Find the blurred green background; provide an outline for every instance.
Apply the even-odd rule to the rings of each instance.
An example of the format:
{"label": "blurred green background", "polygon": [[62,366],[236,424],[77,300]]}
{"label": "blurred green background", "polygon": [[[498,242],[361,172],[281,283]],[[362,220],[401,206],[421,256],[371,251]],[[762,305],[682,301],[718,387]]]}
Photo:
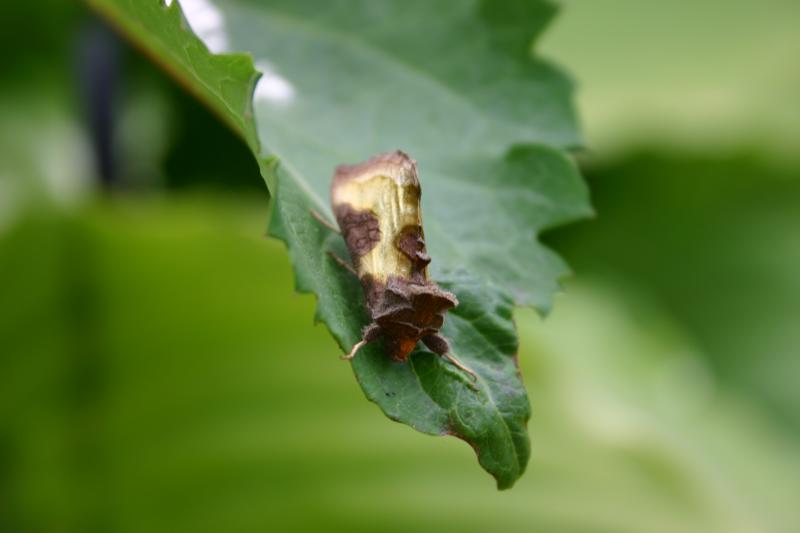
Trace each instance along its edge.
{"label": "blurred green background", "polygon": [[[550,233],[545,239],[566,257],[575,271],[547,320],[519,309],[520,361],[533,406],[531,463],[514,490],[498,493],[463,441],[426,437],[383,418],[364,398],[323,327],[312,325],[314,298],[293,294],[291,270],[281,245],[264,237],[268,198],[249,151],[208,113],[78,4],[46,0],[2,5],[4,63],[0,86],[0,532],[347,531],[792,532],[800,529],[800,253],[800,5],[795,1],[570,1],[540,44],[543,55],[569,67],[581,84],[578,100],[590,147],[579,157],[593,192],[597,219]],[[99,167],[92,137],[103,117],[98,118],[86,64],[103,65],[112,100],[111,158]]]}

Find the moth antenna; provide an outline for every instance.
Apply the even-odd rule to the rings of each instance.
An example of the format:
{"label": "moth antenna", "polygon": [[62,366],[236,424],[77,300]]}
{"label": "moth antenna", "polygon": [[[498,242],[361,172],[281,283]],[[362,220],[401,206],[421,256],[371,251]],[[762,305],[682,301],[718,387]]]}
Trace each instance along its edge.
{"label": "moth antenna", "polygon": [[311,216],[317,220],[321,224],[337,234],[341,234],[341,230],[330,222],[322,215],[319,212],[312,208],[310,211]]}
{"label": "moth antenna", "polygon": [[354,345],[349,353],[345,355],[340,356],[340,359],[345,360],[350,360],[354,358],[359,349],[368,343],[367,339],[362,339]]}
{"label": "moth antenna", "polygon": [[341,266],[347,270],[355,276],[358,277],[357,271],[348,263],[343,259],[331,251],[327,251],[327,254],[333,259]]}
{"label": "moth antenna", "polygon": [[469,374],[474,382],[478,381],[478,377],[475,372],[460,361],[454,356],[449,352],[442,355],[454,365]]}

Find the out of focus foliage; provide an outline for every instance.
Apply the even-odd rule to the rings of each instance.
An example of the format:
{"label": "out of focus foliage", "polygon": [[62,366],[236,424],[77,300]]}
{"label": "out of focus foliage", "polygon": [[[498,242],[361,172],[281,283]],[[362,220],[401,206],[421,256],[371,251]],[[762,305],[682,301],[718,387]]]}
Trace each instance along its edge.
{"label": "out of focus foliage", "polygon": [[716,375],[774,413],[779,424],[800,435],[800,357],[800,330],[795,326],[800,318],[800,274],[800,246],[796,243],[800,222],[800,175],[797,164],[766,159],[756,150],[733,152],[723,155],[689,155],[651,149],[637,151],[622,160],[596,168],[591,174],[598,208],[605,214],[600,222],[574,231],[564,230],[554,237],[582,276],[614,283],[623,293],[658,301],[672,316],[678,317],[702,350]]}
{"label": "out of focus foliage", "polygon": [[[567,532],[794,532],[800,524],[795,498],[800,488],[797,376],[800,259],[797,245],[800,164],[789,153],[774,149],[769,135],[753,139],[743,122],[737,147],[638,134],[636,144],[615,145],[616,155],[591,154],[585,166],[598,212],[596,221],[549,235],[577,272],[546,321],[519,312],[520,362],[533,407],[530,471],[510,493],[497,494],[473,464],[472,452],[456,441],[422,438],[400,425],[377,423],[324,330],[309,323],[314,301],[292,293],[290,270],[282,249],[261,236],[267,207],[255,165],[238,160],[248,151],[205,112],[119,42],[125,80],[116,139],[122,183],[113,194],[98,195],[78,91],[68,77],[74,60],[71,32],[93,22],[75,4],[51,2],[60,19],[14,31],[42,47],[19,47],[0,85],[0,482],[0,531],[345,531],[540,530]],[[775,28],[769,40],[711,24],[700,66],[686,53],[667,66],[677,95],[700,68],[712,80],[715,64],[729,60],[724,43],[746,41],[743,69],[758,69],[761,57],[779,57],[798,43],[784,29],[788,12],[739,1],[733,13]],[[49,15],[39,3],[5,3],[2,20],[28,21]],[[588,45],[571,49],[573,68],[608,60],[605,48]],[[623,34],[615,45],[645,70],[649,48]],[[608,9],[589,2],[566,8],[557,31],[568,31],[570,17]],[[777,116],[792,102],[762,94],[752,103]],[[187,145],[203,138],[220,140],[195,156],[208,164],[187,161]],[[622,101],[643,91],[623,78],[608,90]],[[618,130],[614,120],[590,124],[589,132],[601,142]],[[627,28],[659,24],[658,17],[628,10]],[[684,31],[680,27],[652,45],[666,47]],[[592,94],[593,71],[587,69],[582,91]],[[798,68],[786,62],[784,76],[792,79]],[[695,127],[712,132],[715,124],[704,119]],[[213,170],[238,166],[231,176]]]}

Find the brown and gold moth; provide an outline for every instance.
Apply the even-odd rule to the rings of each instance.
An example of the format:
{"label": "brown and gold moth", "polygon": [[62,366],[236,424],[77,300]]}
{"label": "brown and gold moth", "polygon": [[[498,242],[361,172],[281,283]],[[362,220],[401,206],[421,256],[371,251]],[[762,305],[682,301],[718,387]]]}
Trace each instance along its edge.
{"label": "brown and gold moth", "polygon": [[405,361],[420,341],[433,352],[446,358],[475,378],[475,373],[451,354],[449,344],[439,333],[447,311],[459,304],[455,295],[441,288],[429,278],[427,268],[431,260],[426,251],[420,207],[421,191],[416,162],[400,150],[376,156],[364,163],[338,166],[333,177],[331,189],[332,208],[350,255],[352,267],[342,259],[334,257],[359,278],[372,322],[364,328],[362,338],[343,359],[352,359],[362,346],[379,338],[383,339],[387,355],[395,360]]}

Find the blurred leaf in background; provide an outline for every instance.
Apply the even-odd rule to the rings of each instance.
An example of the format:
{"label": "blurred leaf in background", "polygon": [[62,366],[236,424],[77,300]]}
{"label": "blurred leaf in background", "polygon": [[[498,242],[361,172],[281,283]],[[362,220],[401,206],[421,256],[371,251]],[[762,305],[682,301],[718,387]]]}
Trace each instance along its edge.
{"label": "blurred leaf in background", "polygon": [[[794,502],[800,483],[796,388],[798,293],[797,159],[749,126],[788,110],[793,99],[743,94],[741,103],[766,110],[740,122],[696,120],[693,125],[710,133],[699,140],[645,134],[655,120],[643,110],[626,114],[638,131],[585,164],[598,210],[598,220],[549,236],[575,266],[576,277],[544,322],[529,312],[517,313],[521,367],[533,406],[530,472],[509,493],[497,493],[474,464],[472,452],[456,441],[422,438],[401,425],[381,423],[352,382],[327,333],[311,325],[312,298],[294,295],[285,253],[261,236],[266,208],[255,166],[235,167],[248,149],[145,62],[121,47],[127,95],[151,95],[121,99],[121,115],[144,120],[138,127],[163,145],[147,152],[158,175],[137,186],[135,179],[108,199],[97,196],[89,143],[70,76],[71,42],[87,14],[71,3],[4,3],[2,16],[30,46],[16,47],[1,81],[0,192],[0,375],[0,531],[424,531],[693,532],[795,532],[800,522]],[[692,88],[699,79],[728,86],[718,66],[734,61],[745,73],[766,68],[760,59],[773,56],[785,79],[766,69],[762,82],[787,91],[798,66],[786,59],[797,44],[790,2],[729,4],[704,33],[687,24],[647,33],[680,9],[569,2],[545,47],[558,58],[558,39],[573,39],[571,66],[581,75],[590,139],[597,148],[618,131],[615,121],[596,122],[591,63],[621,66],[604,81],[612,98],[647,100],[647,89],[630,82],[619,56],[637,65],[635,76],[675,82],[669,96],[697,109]],[[199,191],[172,161],[200,136],[199,128],[225,146],[210,156],[242,171],[242,177],[206,173]],[[692,52],[650,64],[656,51],[699,39]],[[758,22],[761,32],[729,31],[735,15]],[[573,16],[587,21],[585,37],[569,29]],[[622,22],[615,33],[599,23],[613,14]],[[714,130],[736,143],[712,143]],[[652,37],[632,40],[635,29]],[[246,185],[230,192],[231,179]],[[594,26],[604,39],[588,38]],[[729,58],[727,42],[740,47]]]}
{"label": "blurred leaf in background", "polygon": [[796,59],[800,54],[800,41],[796,29],[800,24],[800,5],[792,0],[711,0],[699,1],[617,0],[600,4],[593,0],[565,0],[563,13],[541,40],[540,51],[579,73],[578,107],[587,131],[588,145],[595,154],[605,157],[626,154],[631,145],[647,141],[660,148],[677,149],[692,153],[757,147],[766,157],[798,160],[797,140],[800,136],[800,71]]}
{"label": "blurred leaf in background", "polygon": [[800,246],[796,245],[800,226],[800,175],[795,165],[765,159],[760,151],[731,152],[726,155],[686,155],[667,150],[656,152],[651,149],[635,152],[626,158],[596,166],[591,174],[596,203],[605,215],[601,224],[574,231],[565,230],[553,236],[583,277],[614,285],[621,293],[642,294],[656,300],[687,328],[700,347],[716,375],[770,410],[780,423],[800,438],[800,388],[796,387],[800,371],[800,332],[796,326],[800,317]]}
{"label": "blurred leaf in background", "polygon": [[669,313],[651,302],[628,304],[612,290],[575,286],[545,324],[528,312],[519,315],[522,369],[536,405],[531,470],[509,496],[495,494],[474,466],[470,451],[454,440],[423,439],[401,426],[375,423],[374,410],[348,380],[349,370],[333,357],[334,343],[306,320],[314,301],[291,294],[291,274],[278,246],[268,244],[251,230],[263,213],[258,203],[186,197],[164,201],[117,202],[88,210],[79,218],[28,221],[2,240],[3,294],[25,306],[4,307],[2,336],[13,357],[3,359],[3,493],[12,495],[13,515],[3,514],[9,530],[258,531],[269,525],[286,531],[347,530],[432,531],[452,527],[463,531],[553,529],[559,531],[791,531],[798,518],[792,502],[799,474],[796,451],[766,419],[704,365],[702,351]]}

